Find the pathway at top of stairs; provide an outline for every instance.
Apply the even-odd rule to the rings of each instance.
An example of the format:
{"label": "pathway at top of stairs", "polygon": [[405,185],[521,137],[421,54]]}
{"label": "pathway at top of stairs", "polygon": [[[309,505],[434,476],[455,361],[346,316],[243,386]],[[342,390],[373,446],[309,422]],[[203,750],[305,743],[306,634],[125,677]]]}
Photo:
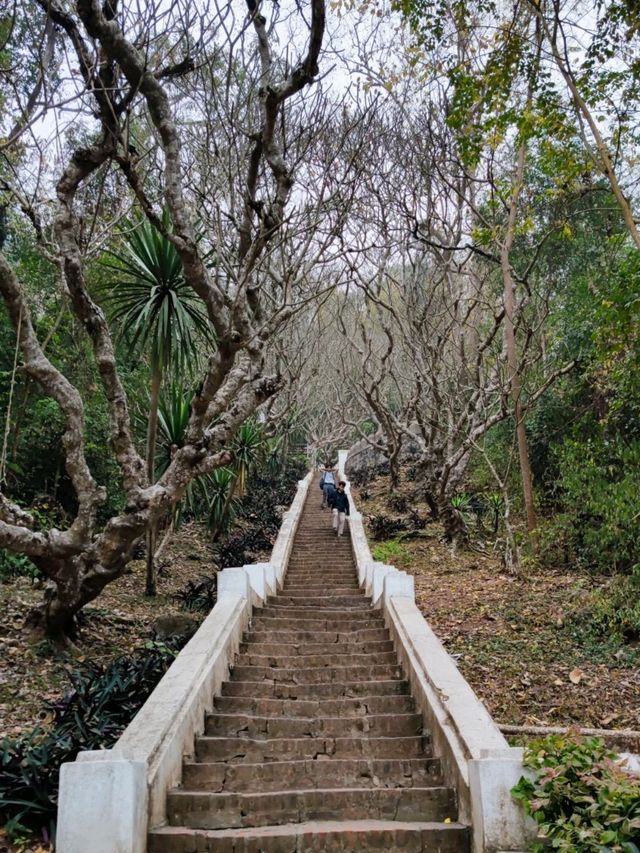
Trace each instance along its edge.
{"label": "pathway at top of stairs", "polygon": [[169,791],[167,803],[168,826],[150,832],[148,853],[198,853],[226,851],[237,853],[300,853],[304,851],[422,851],[426,853],[468,853],[468,829],[457,822],[455,792],[443,785],[439,759],[432,756],[429,738],[398,663],[383,617],[359,588],[348,532],[338,539],[331,527],[330,511],[320,509],[321,494],[315,481],[310,487],[282,591],[255,612],[231,675],[206,722],[204,735],[196,739],[195,756],[184,761],[182,788]]}

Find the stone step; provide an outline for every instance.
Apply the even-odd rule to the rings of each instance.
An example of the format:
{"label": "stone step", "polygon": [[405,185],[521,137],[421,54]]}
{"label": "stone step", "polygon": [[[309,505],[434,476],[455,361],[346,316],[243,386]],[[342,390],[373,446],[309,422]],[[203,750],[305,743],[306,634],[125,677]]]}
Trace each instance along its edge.
{"label": "stone step", "polygon": [[345,583],[348,586],[358,585],[358,575],[352,569],[348,572],[343,572],[328,576],[317,570],[304,571],[306,572],[290,570],[285,576],[283,582],[284,585],[290,584],[305,587],[309,584],[321,584],[325,587],[334,586],[340,586]]}
{"label": "stone step", "polygon": [[360,591],[361,589],[357,580],[357,576],[354,574],[338,576],[327,579],[321,576],[317,575],[307,578],[303,578],[293,575],[285,577],[283,584],[285,590],[291,587],[299,591],[309,590],[317,593],[318,590],[332,590],[335,588],[349,588],[351,595],[353,590]]}
{"label": "stone step", "polygon": [[357,655],[368,654],[380,654],[393,652],[393,642],[389,640],[378,642],[361,642],[361,643],[346,641],[342,643],[314,643],[306,642],[272,643],[267,640],[263,642],[243,642],[240,646],[240,653],[250,655],[261,654],[269,656],[320,655],[337,655],[343,657],[353,654]]}
{"label": "stone step", "polygon": [[333,595],[330,588],[326,588],[323,593],[320,587],[315,591],[310,591],[304,597],[297,594],[289,595],[282,590],[275,596],[270,596],[267,602],[260,608],[255,608],[255,611],[270,610],[276,610],[284,607],[309,611],[321,607],[327,607],[332,610],[347,611],[359,610],[364,611],[372,609],[371,598],[359,589],[351,589],[347,594]]}
{"label": "stone step", "polygon": [[403,678],[401,669],[398,665],[386,664],[365,666],[335,666],[307,669],[280,669],[271,667],[251,666],[234,666],[232,673],[232,679],[243,681],[253,681],[266,680],[294,684],[312,684],[332,682],[367,681],[399,679]]}
{"label": "stone step", "polygon": [[289,595],[282,592],[276,596],[270,596],[267,601],[267,607],[284,608],[282,607],[293,608],[333,609],[344,609],[353,607],[364,610],[371,608],[371,599],[359,591],[355,591],[351,594],[343,595],[335,595],[333,590],[327,590],[324,595]]}
{"label": "stone step", "polygon": [[326,573],[349,569],[354,570],[355,564],[352,551],[349,545],[345,546],[336,541],[336,537],[330,534],[327,541],[306,546],[305,549],[295,544],[288,565],[289,570],[296,567],[308,565],[315,570]]}
{"label": "stone step", "polygon": [[455,800],[451,789],[440,786],[395,789],[347,788],[241,793],[216,793],[179,790],[169,791],[167,798],[167,817],[170,824],[205,829],[215,829],[283,824],[295,821],[340,819],[345,821],[369,819],[424,820],[440,821],[456,818]]}
{"label": "stone step", "polygon": [[262,609],[256,608],[256,618],[295,618],[305,620],[316,620],[323,619],[365,621],[376,616],[379,622],[383,620],[380,612],[373,612],[369,604],[350,607],[341,606],[337,607],[307,607],[271,604],[266,608]]}
{"label": "stone step", "polygon": [[350,545],[345,542],[336,542],[337,538],[333,531],[329,531],[329,535],[314,542],[309,541],[302,544],[298,542],[294,543],[293,550],[289,563],[290,566],[295,566],[305,562],[311,563],[328,571],[336,567],[342,568],[346,566],[353,567],[353,555]]}
{"label": "stone step", "polygon": [[349,547],[341,549],[336,547],[336,539],[330,536],[328,541],[316,543],[303,548],[296,544],[289,562],[288,569],[303,565],[307,565],[321,572],[330,573],[338,569],[354,569],[353,555]]}
{"label": "stone step", "polygon": [[343,565],[333,565],[330,570],[323,568],[317,561],[314,563],[308,562],[289,565],[287,572],[284,577],[284,581],[295,580],[299,582],[312,582],[317,580],[328,579],[335,580],[346,579],[350,582],[357,578],[357,572],[351,559]]}
{"label": "stone step", "polygon": [[324,592],[343,594],[340,590],[347,590],[347,595],[364,595],[364,590],[358,583],[356,577],[344,577],[331,579],[327,580],[323,578],[316,578],[305,580],[301,580],[297,578],[285,578],[283,586],[277,595],[288,594],[290,590],[294,594],[298,594],[307,593],[315,597],[319,597]]}
{"label": "stone step", "polygon": [[351,552],[351,545],[349,537],[345,536],[342,542],[337,543],[332,523],[333,519],[331,513],[326,513],[312,520],[307,518],[299,527],[294,542],[294,553],[298,552],[299,548],[320,545],[330,545],[336,555]]}
{"label": "stone step", "polygon": [[333,518],[329,512],[312,520],[306,519],[299,527],[294,542],[294,555],[301,547],[322,546],[329,545],[332,549],[330,553],[324,552],[327,557],[340,555],[342,553],[351,553],[351,544],[349,538],[345,536],[342,542],[337,543],[335,533],[332,526]]}
{"label": "stone step", "polygon": [[181,788],[187,790],[207,790],[213,792],[269,791],[322,788],[351,787],[365,788],[414,787],[439,786],[443,784],[440,760],[432,758],[420,759],[340,759],[317,760],[313,759],[273,762],[258,764],[231,764],[224,762],[185,762]]}
{"label": "stone step", "polygon": [[290,737],[294,738],[307,737],[315,738],[324,737],[352,737],[360,735],[374,736],[403,737],[422,734],[423,724],[421,715],[416,713],[367,714],[358,716],[316,717],[259,716],[250,714],[232,714],[214,713],[205,718],[205,734],[213,736],[232,736],[255,739],[263,738],[268,739]]}
{"label": "stone step", "polygon": [[[339,597],[356,597],[365,598],[365,591],[354,583],[350,585],[342,585],[339,587],[328,589],[327,585],[323,583],[319,583],[315,586],[307,584],[298,586],[285,584],[285,587],[278,593],[278,597],[295,598],[303,602],[311,598],[315,599],[324,594]],[[370,596],[367,596],[368,602],[370,604]]]}
{"label": "stone step", "polygon": [[277,669],[308,669],[314,667],[324,668],[334,666],[360,666],[388,664],[397,664],[397,657],[394,651],[381,652],[383,653],[319,654],[269,655],[254,654],[250,652],[240,653],[236,659],[236,666],[273,667]]}
{"label": "stone step", "polygon": [[334,699],[284,699],[244,696],[217,696],[214,701],[215,710],[223,714],[254,714],[258,716],[310,717],[363,716],[369,714],[399,714],[415,712],[415,705],[412,695],[397,694],[388,696],[376,696],[346,697]]}
{"label": "stone step", "polygon": [[364,597],[364,590],[362,590],[354,584],[350,587],[338,587],[327,590],[326,585],[319,582],[316,586],[307,585],[293,586],[286,584],[282,591],[278,594],[278,598],[296,599],[305,601],[310,598],[317,598],[323,591],[332,598],[337,597]]}
{"label": "stone step", "polygon": [[353,555],[349,549],[344,553],[335,553],[335,539],[329,543],[331,551],[327,554],[326,543],[317,546],[304,552],[295,545],[286,572],[292,572],[301,567],[306,568],[319,574],[328,575],[341,572],[354,572],[356,567],[353,559]]}
{"label": "stone step", "polygon": [[354,576],[357,572],[351,555],[342,559],[329,558],[328,562],[323,553],[312,556],[295,556],[291,558],[285,577],[307,577],[311,579],[318,577],[333,577]]}
{"label": "stone step", "polygon": [[280,608],[271,607],[266,609],[256,609],[256,613],[252,622],[252,627],[261,620],[275,620],[288,619],[308,626],[308,629],[331,630],[320,627],[318,623],[328,621],[347,626],[348,630],[358,630],[364,627],[386,627],[381,612],[368,607],[364,609],[339,610],[291,608]]}
{"label": "stone step", "polygon": [[292,572],[301,567],[307,567],[313,572],[317,574],[329,575],[346,571],[354,572],[355,568],[353,556],[350,552],[346,553],[334,553],[335,540],[330,543],[331,552],[327,555],[326,543],[304,551],[295,546],[286,571]]}
{"label": "stone step", "polygon": [[295,631],[313,628],[319,631],[338,631],[342,632],[349,631],[357,632],[367,629],[379,629],[384,628],[384,621],[379,612],[372,611],[352,618],[345,616],[338,618],[326,617],[316,612],[317,618],[312,619],[308,617],[283,616],[270,613],[255,618],[252,623],[252,628],[259,631],[268,630],[276,630]]}
{"label": "stone step", "polygon": [[337,759],[382,758],[407,759],[432,756],[429,736],[425,734],[406,737],[350,737],[336,738],[318,737],[258,739],[231,737],[199,736],[195,738],[195,757],[198,762],[217,761],[252,764],[288,760],[314,759],[321,760]]}
{"label": "stone step", "polygon": [[353,631],[316,631],[304,630],[294,631],[264,630],[258,631],[254,630],[244,633],[243,642],[297,644],[305,642],[313,644],[334,644],[341,645],[347,643],[370,643],[383,642],[389,640],[389,633],[387,628],[375,628]]}
{"label": "stone step", "polygon": [[222,684],[222,696],[245,696],[259,698],[299,699],[306,699],[310,698],[321,699],[347,697],[401,695],[409,694],[409,683],[400,679],[391,680],[367,681],[343,683],[333,682],[318,684],[284,684],[272,681],[229,681]]}
{"label": "stone step", "polygon": [[330,853],[361,853],[400,851],[404,853],[469,853],[468,829],[459,823],[411,822],[376,820],[365,820],[346,823],[338,821],[314,821],[256,828],[221,830],[203,830],[178,827],[164,827],[153,831],[149,837],[148,853],[237,853]]}

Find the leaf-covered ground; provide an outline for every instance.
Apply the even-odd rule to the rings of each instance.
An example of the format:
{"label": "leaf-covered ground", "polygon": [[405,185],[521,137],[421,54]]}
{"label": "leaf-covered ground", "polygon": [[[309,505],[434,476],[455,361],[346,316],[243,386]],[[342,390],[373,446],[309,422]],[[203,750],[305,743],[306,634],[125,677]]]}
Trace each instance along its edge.
{"label": "leaf-covered ground", "polygon": [[65,672],[79,661],[86,659],[106,663],[151,639],[153,623],[161,616],[183,614],[199,620],[203,614],[187,614],[173,597],[186,583],[215,572],[205,530],[194,524],[186,524],[177,533],[163,555],[158,581],[158,595],[154,598],[144,597],[145,567],[142,560],[130,563],[131,572],[105,588],[104,593],[83,611],[81,630],[78,640],[79,656],[54,654],[45,644],[35,642],[25,623],[25,618],[33,606],[41,602],[44,591],[25,577],[0,585],[0,608],[3,615],[0,626],[0,740],[5,736],[14,736],[31,727],[43,714],[43,700],[56,699],[67,687]]}
{"label": "leaf-covered ground", "polygon": [[[612,729],[640,729],[640,643],[621,644],[594,634],[589,627],[589,608],[594,592],[606,588],[610,578],[529,567],[516,576],[506,573],[490,537],[472,532],[470,547],[457,553],[441,541],[440,525],[429,522],[423,530],[378,543],[369,537],[374,556],[414,574],[418,606],[479,696],[499,723],[515,725],[568,725]],[[353,493],[359,510],[366,519],[379,514],[400,518],[408,513],[394,512],[389,506],[387,478],[382,477]],[[425,519],[429,514],[425,505],[412,498],[408,509],[417,509]],[[415,484],[406,482],[398,491],[414,496]]]}

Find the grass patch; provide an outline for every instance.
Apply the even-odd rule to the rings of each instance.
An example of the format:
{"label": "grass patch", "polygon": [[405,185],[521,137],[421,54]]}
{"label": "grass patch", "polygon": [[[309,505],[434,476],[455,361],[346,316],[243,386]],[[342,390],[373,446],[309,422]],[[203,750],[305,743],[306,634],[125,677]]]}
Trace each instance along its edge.
{"label": "grass patch", "polygon": [[378,543],[372,550],[372,556],[375,561],[392,564],[398,567],[404,568],[410,566],[412,562],[412,555],[408,548],[397,539],[391,539]]}

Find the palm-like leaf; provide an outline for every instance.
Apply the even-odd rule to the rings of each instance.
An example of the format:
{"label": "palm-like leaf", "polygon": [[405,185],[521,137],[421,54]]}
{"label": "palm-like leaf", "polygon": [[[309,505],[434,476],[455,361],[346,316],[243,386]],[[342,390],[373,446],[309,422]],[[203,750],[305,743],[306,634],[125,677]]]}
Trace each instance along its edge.
{"label": "palm-like leaf", "polygon": [[[111,318],[126,338],[132,350],[149,352],[153,371],[163,370],[170,365],[183,369],[194,364],[198,339],[213,343],[213,336],[205,307],[199,297],[185,281],[181,261],[175,245],[145,220],[126,235],[122,252],[111,252],[114,262],[106,261],[105,265],[117,273],[117,279],[101,289]],[[162,218],[165,226],[169,227],[169,216],[165,213]]]}
{"label": "palm-like leaf", "polygon": [[208,505],[208,521],[209,527],[215,535],[223,532],[235,515],[238,503],[238,499],[233,494],[236,478],[236,473],[226,467],[215,470],[208,475],[202,483],[203,491],[205,493]]}
{"label": "palm-like leaf", "polygon": [[283,448],[283,436],[277,436],[266,439],[264,446],[265,466],[268,473],[273,477],[279,470],[280,459]]}
{"label": "palm-like leaf", "polygon": [[262,428],[252,418],[242,423],[234,438],[232,447],[234,454],[234,468],[237,474],[238,481],[236,491],[239,496],[244,496],[248,477],[250,472],[260,459],[264,445],[265,439]]}
{"label": "palm-like leaf", "polygon": [[192,396],[191,392],[186,390],[178,383],[174,382],[163,392],[159,402],[158,418],[159,440],[164,449],[166,458],[162,470],[166,470],[171,458],[171,448],[174,446],[179,448],[183,446],[190,415],[190,404]]}

